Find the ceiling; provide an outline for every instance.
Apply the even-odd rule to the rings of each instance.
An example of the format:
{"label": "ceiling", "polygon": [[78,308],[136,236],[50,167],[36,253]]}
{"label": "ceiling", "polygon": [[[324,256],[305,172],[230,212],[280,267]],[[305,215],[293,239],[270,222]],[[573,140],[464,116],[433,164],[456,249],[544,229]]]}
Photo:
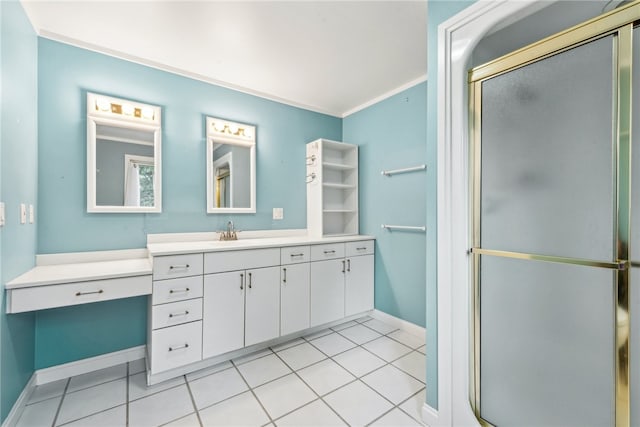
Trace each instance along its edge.
{"label": "ceiling", "polygon": [[389,95],[426,79],[427,61],[427,0],[417,1],[170,1],[22,0],[26,13],[40,36],[68,43],[315,111],[343,117]]}

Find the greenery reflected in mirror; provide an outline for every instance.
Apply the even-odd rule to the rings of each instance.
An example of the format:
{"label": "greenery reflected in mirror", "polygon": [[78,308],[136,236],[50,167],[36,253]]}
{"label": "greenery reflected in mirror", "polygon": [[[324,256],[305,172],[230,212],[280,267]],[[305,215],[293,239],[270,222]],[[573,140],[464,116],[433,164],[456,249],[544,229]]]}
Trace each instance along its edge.
{"label": "greenery reflected in mirror", "polygon": [[89,93],[87,99],[87,212],[161,212],[160,142],[160,108]]}
{"label": "greenery reflected in mirror", "polygon": [[207,117],[207,213],[250,213],[255,212],[255,127],[248,125]]}

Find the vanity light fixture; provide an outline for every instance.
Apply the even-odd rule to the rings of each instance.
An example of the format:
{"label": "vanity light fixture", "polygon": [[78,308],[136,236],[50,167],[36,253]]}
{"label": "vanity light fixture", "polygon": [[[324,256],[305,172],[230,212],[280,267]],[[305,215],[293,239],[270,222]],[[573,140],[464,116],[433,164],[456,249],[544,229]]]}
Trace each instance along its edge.
{"label": "vanity light fixture", "polygon": [[99,95],[95,95],[91,94],[94,99],[94,111],[88,113],[114,117],[125,117],[129,119],[156,122],[159,116],[155,111],[159,108],[143,104],[131,103],[115,98]]}
{"label": "vanity light fixture", "polygon": [[231,122],[223,121],[219,119],[210,120],[210,135],[215,139],[217,135],[226,139],[252,141],[254,137],[254,127],[252,126]]}

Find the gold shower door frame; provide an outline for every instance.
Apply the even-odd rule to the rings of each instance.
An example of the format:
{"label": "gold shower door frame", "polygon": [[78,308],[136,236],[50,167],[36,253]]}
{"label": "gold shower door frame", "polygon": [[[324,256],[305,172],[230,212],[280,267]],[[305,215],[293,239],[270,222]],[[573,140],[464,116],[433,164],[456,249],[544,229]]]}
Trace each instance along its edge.
{"label": "gold shower door frame", "polygon": [[[470,300],[470,403],[477,419],[483,426],[492,426],[481,415],[480,374],[480,345],[481,341],[480,320],[480,255],[581,265],[611,269],[617,272],[614,286],[615,343],[611,350],[615,361],[615,427],[630,427],[629,374],[629,268],[631,263],[629,259],[631,181],[631,110],[632,43],[634,26],[640,19],[640,0],[625,6],[477,67],[469,71],[469,100],[470,150],[471,236],[473,261]],[[614,162],[616,214],[614,218],[615,243],[614,258],[611,262],[595,262],[589,260],[493,250],[481,247],[480,225],[481,205],[481,155],[482,83],[486,80],[608,35],[614,35],[615,82],[613,110],[614,126]]]}

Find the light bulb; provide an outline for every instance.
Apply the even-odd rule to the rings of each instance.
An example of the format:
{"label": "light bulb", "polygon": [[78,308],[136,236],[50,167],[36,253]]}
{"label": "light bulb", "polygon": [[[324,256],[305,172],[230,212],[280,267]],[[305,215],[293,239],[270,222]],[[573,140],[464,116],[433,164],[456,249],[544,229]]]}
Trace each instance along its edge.
{"label": "light bulb", "polygon": [[97,98],[96,104],[97,108],[101,111],[109,111],[110,109],[110,102],[105,99],[99,98],[98,100]]}
{"label": "light bulb", "polygon": [[237,134],[239,129],[237,125],[233,124],[230,124],[229,127],[231,134],[235,135]]}
{"label": "light bulb", "polygon": [[223,132],[225,128],[225,124],[221,122],[214,122],[213,126],[215,131],[219,132]]}
{"label": "light bulb", "polygon": [[129,104],[124,104],[122,107],[123,114],[130,116],[134,114],[134,110],[135,110],[133,106]]}
{"label": "light bulb", "polygon": [[248,138],[252,138],[253,135],[252,132],[251,128],[243,128],[244,136]]}
{"label": "light bulb", "polygon": [[143,107],[141,110],[142,117],[146,119],[153,119],[154,117],[154,112],[152,108],[148,107]]}

